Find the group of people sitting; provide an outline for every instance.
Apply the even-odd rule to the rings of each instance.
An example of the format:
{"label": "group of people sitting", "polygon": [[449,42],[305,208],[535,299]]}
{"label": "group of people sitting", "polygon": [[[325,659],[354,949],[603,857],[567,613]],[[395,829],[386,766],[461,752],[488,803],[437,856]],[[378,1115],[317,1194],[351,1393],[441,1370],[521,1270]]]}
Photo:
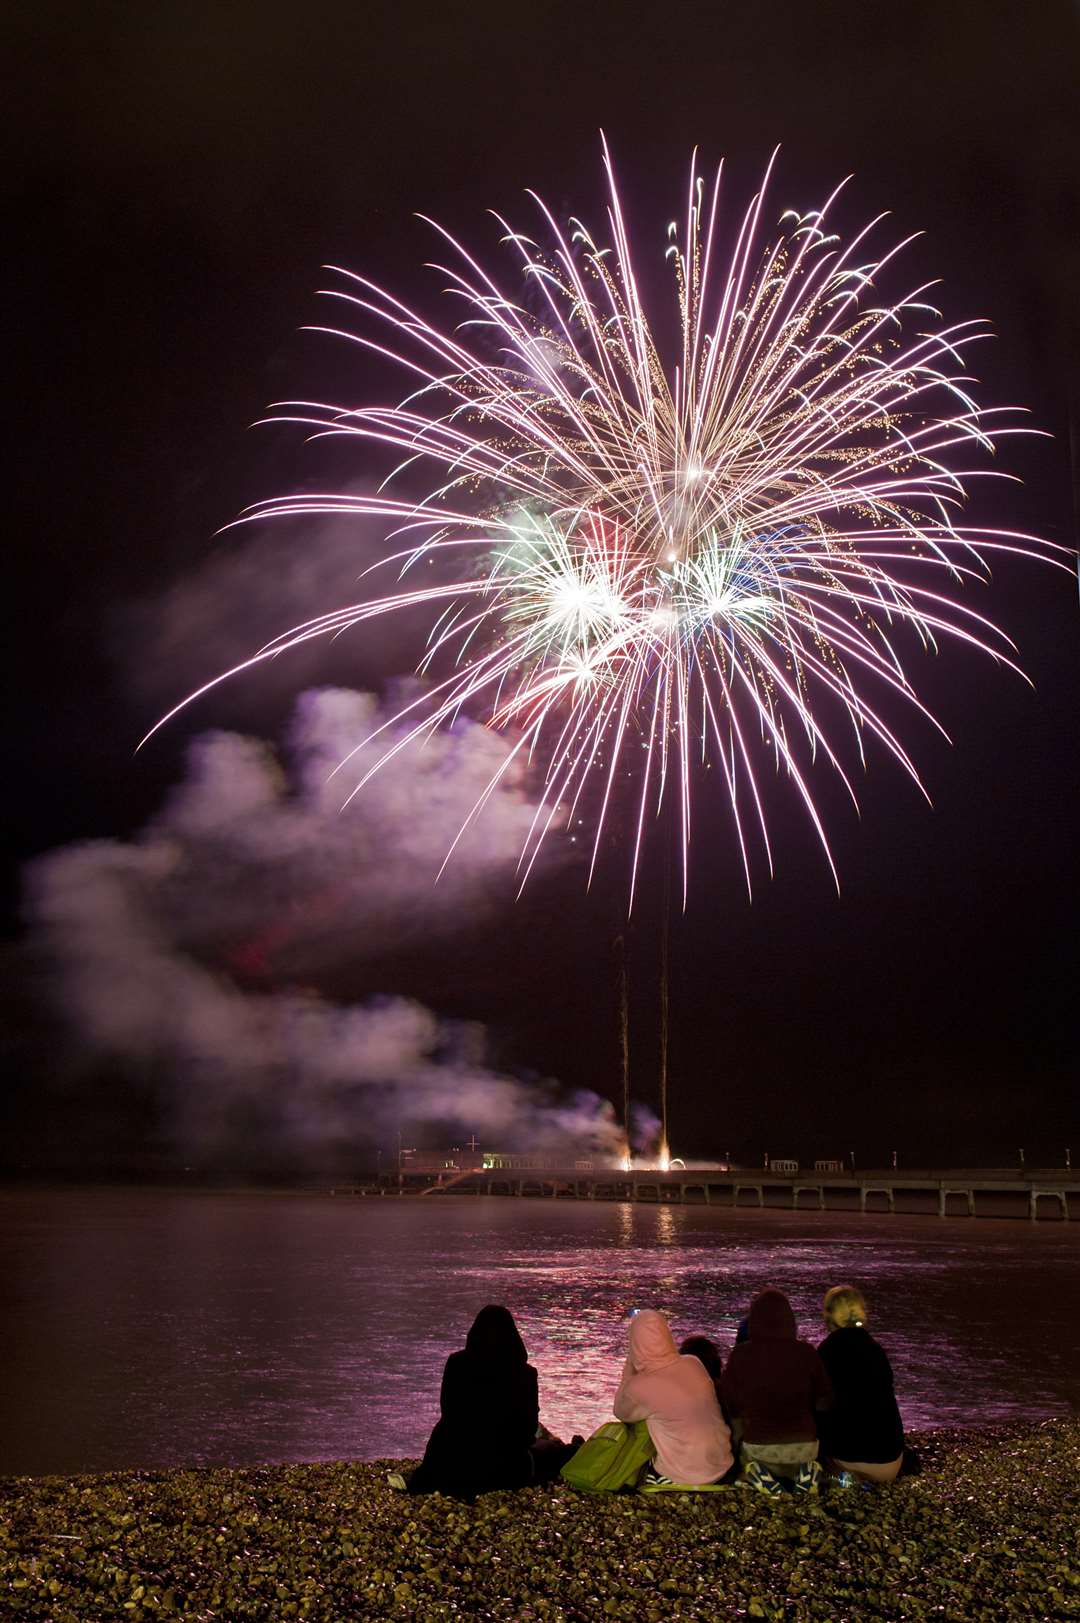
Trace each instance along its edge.
{"label": "group of people sitting", "polygon": [[[645,1424],[653,1458],[639,1486],[655,1492],[739,1483],[769,1495],[816,1492],[824,1469],[840,1484],[893,1481],[904,1465],[905,1443],[888,1357],[867,1329],[867,1306],[859,1290],[845,1284],[828,1290],[823,1303],[827,1334],[816,1349],[798,1337],[792,1306],[780,1291],[766,1288],[755,1297],[726,1360],[714,1341],[696,1334],[677,1347],[665,1315],[652,1309],[637,1310],[630,1318],[628,1354],[612,1408],[617,1421]],[[442,1492],[470,1500],[482,1492],[551,1481],[584,1441],[580,1436],[565,1444],[540,1425],[537,1374],[509,1309],[493,1305],[482,1308],[468,1334],[465,1348],[450,1355],[444,1368],[438,1420],[421,1463],[407,1480],[391,1476],[392,1484],[413,1493]]]}

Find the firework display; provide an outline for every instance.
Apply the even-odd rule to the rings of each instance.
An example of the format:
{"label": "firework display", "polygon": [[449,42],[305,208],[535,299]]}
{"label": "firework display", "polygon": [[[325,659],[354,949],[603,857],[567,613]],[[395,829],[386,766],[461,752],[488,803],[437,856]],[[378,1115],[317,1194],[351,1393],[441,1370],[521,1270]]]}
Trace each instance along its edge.
{"label": "firework display", "polygon": [[[779,213],[769,202],[771,169],[732,232],[721,212],[721,172],[708,184],[692,161],[683,209],[665,244],[675,295],[653,326],[622,203],[605,145],[609,201],[603,235],[574,220],[564,229],[535,193],[540,229],[533,238],[495,216],[514,275],[505,283],[433,221],[450,262],[435,266],[449,295],[450,323],[442,328],[362,276],[342,270],[328,293],[348,322],[321,328],[404,370],[407,390],[396,405],[283,404],[272,417],[357,441],[365,471],[379,452],[390,467],[374,494],[288,496],[255,504],[240,520],[350,512],[383,521],[388,588],[288,631],[226,676],[300,645],[421,604],[432,611],[420,690],[379,733],[356,741],[365,754],[354,795],[386,761],[465,713],[508,735],[505,755],[468,821],[514,769],[528,763],[538,807],[519,867],[523,885],[553,829],[586,829],[593,872],[606,830],[615,829],[627,853],[631,903],[642,846],[661,806],[670,800],[681,836],[684,897],[691,828],[703,790],[725,799],[748,886],[756,856],[773,866],[766,806],[777,774],[793,785],[833,866],[811,782],[816,763],[833,768],[854,800],[853,770],[876,744],[923,787],[893,719],[903,703],[940,728],[914,689],[904,661],[950,637],[1012,666],[1012,642],[962,596],[1000,550],[1052,560],[1056,549],[1032,536],[966,524],[967,485],[976,477],[1009,478],[985,463],[999,439],[1026,430],[1017,411],[978,406],[964,357],[988,331],[980,321],[946,325],[923,283],[884,303],[881,289],[908,240],[879,253],[880,216],[844,243],[830,227],[839,187],[819,211]],[[669,355],[658,331],[676,332]]]}

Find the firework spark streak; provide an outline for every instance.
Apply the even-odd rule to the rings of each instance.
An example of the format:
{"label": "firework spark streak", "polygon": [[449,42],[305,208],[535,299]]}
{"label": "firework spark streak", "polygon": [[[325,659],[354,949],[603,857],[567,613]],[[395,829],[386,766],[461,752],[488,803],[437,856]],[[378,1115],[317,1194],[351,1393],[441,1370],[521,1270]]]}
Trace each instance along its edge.
{"label": "firework spark streak", "polygon": [[[507,734],[511,746],[469,822],[516,764],[528,763],[539,784],[537,814],[520,859],[523,885],[553,827],[591,826],[591,873],[617,805],[628,848],[631,901],[646,830],[668,795],[678,806],[685,900],[693,791],[702,763],[723,781],[748,887],[755,843],[773,868],[762,769],[781,772],[799,794],[836,876],[809,775],[820,755],[856,797],[840,743],[861,763],[873,739],[922,787],[915,764],[879,706],[902,699],[931,720],[902,665],[902,641],[931,649],[951,637],[1014,667],[1010,639],[957,596],[999,550],[1048,559],[1059,549],[1019,532],[970,528],[961,521],[971,478],[1009,476],[981,465],[1003,436],[1025,432],[1014,411],[977,406],[964,356],[987,331],[978,321],[945,325],[922,284],[883,304],[877,287],[911,237],[880,255],[869,247],[881,216],[844,244],[828,225],[839,187],[819,212],[786,212],[772,231],[763,225],[772,162],[724,257],[720,247],[720,173],[707,185],[692,162],[683,218],[669,226],[667,249],[678,309],[678,352],[666,363],[646,312],[607,146],[609,201],[603,242],[576,220],[564,230],[536,194],[543,244],[497,219],[515,271],[512,293],[434,221],[452,262],[437,266],[460,319],[445,331],[363,277],[342,270],[328,295],[352,325],[320,328],[404,369],[409,391],[392,407],[286,402],[272,415],[391,454],[394,466],[375,495],[298,495],[258,503],[238,520],[348,512],[387,520],[386,566],[396,572],[396,590],[295,627],[215,682],[302,644],[420,604],[433,612],[421,693],[370,739],[355,794],[388,759],[466,711]],[[394,493],[420,481],[418,498]]]}

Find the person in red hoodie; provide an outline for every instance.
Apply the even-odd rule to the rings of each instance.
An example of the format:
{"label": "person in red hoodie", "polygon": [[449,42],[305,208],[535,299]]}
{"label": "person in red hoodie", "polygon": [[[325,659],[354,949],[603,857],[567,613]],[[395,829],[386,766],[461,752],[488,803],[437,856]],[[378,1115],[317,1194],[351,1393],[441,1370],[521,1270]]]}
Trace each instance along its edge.
{"label": "person in red hoodie", "polygon": [[822,1360],[812,1346],[797,1338],[794,1314],[786,1297],[776,1289],[760,1291],[750,1306],[748,1337],[732,1349],[723,1372],[720,1386],[725,1410],[742,1428],[741,1453],[744,1483],[774,1497],[783,1493],[780,1477],[790,1479],[795,1492],[817,1492],[821,1469],[818,1460],[816,1413],[832,1405],[832,1388]]}

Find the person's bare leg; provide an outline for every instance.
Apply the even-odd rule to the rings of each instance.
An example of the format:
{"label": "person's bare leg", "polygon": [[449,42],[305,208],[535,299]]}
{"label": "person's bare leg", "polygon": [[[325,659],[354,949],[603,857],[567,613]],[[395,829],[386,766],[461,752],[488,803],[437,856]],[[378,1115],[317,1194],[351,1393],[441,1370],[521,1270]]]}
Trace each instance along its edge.
{"label": "person's bare leg", "polygon": [[899,1474],[903,1458],[902,1454],[893,1461],[884,1463],[868,1462],[852,1462],[836,1459],[835,1464],[839,1469],[844,1470],[863,1480],[879,1483],[887,1483],[893,1481]]}

